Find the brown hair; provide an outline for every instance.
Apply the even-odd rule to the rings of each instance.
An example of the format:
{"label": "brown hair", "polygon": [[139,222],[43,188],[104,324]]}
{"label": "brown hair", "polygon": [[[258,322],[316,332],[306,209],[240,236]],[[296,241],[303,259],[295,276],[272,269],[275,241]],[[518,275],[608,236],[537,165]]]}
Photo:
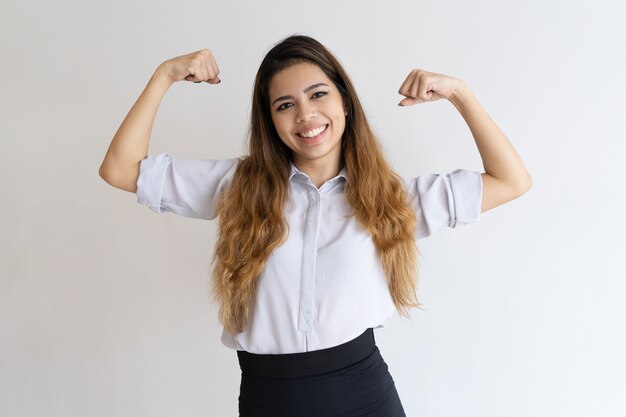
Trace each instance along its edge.
{"label": "brown hair", "polygon": [[417,273],[419,251],[415,241],[417,221],[401,178],[392,170],[384,158],[382,149],[368,123],[355,90],[347,74],[335,57],[319,42],[307,36],[296,35],[288,37],[273,47],[264,58],[257,73],[254,86],[251,116],[247,144],[250,153],[239,162],[230,187],[221,194],[216,206],[219,223],[218,238],[214,252],[211,293],[219,305],[219,320],[230,332],[241,332],[246,328],[250,310],[254,306],[257,279],[263,270],[271,252],[285,241],[289,227],[283,215],[283,208],[288,199],[292,152],[280,139],[271,119],[269,97],[269,84],[274,74],[296,63],[305,62],[317,65],[336,86],[341,94],[347,111],[345,130],[341,142],[341,164],[347,169],[346,196],[359,225],[369,232],[378,251],[388,282],[389,291],[399,313],[408,318],[408,308],[421,306],[416,297]]}

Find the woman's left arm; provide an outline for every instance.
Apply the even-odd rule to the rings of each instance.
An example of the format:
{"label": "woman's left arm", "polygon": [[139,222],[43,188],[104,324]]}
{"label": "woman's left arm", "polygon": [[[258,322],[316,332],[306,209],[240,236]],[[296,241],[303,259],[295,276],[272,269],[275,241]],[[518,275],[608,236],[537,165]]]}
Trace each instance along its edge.
{"label": "woman's left arm", "polygon": [[468,125],[473,136],[482,159],[485,172],[481,174],[483,183],[483,194],[481,212],[491,209],[521,196],[532,187],[532,179],[518,154],[506,136],[491,118],[463,81],[445,75],[414,69],[405,80],[398,92],[406,97],[398,105],[404,106],[433,101],[444,98],[449,100],[458,110]]}

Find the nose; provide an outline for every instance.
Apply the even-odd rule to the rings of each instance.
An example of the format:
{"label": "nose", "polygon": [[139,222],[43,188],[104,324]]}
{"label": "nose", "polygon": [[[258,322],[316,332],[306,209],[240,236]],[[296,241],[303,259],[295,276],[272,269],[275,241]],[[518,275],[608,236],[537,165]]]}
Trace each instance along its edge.
{"label": "nose", "polygon": [[298,123],[306,121],[315,118],[317,113],[314,105],[308,102],[303,102],[298,105],[296,120]]}

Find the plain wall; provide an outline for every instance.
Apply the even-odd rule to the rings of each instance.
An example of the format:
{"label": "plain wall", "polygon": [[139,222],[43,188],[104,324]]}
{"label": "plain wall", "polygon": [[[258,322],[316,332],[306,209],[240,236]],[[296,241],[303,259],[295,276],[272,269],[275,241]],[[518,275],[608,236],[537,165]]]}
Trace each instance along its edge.
{"label": "plain wall", "polygon": [[413,310],[411,321],[397,317],[375,335],[409,417],[464,416],[626,416],[625,237],[625,84],[626,6],[620,1],[573,2],[557,1],[322,1],[208,2],[92,1],[20,2],[0,0],[0,137],[2,153],[0,172],[0,416],[36,416],[236,416],[240,374],[235,352],[221,345],[217,309],[208,296],[210,264],[217,223],[164,214],[159,216],[136,202],[136,195],[110,187],[97,174],[111,139],[157,66],[167,59],[204,48],[212,49],[221,69],[221,85],[175,83],[162,102],[153,131],[150,155],[166,152],[179,158],[227,158],[242,155],[254,75],[263,56],[275,43],[294,32],[316,37],[335,53],[350,74],[390,162],[403,176],[445,172],[458,168],[484,170],[470,131],[452,104],[445,100],[400,109],[397,89],[413,67],[462,78],[517,149],[535,182],[525,196],[482,214],[480,222],[457,229],[445,229],[419,243],[422,256],[418,297],[426,310]]}

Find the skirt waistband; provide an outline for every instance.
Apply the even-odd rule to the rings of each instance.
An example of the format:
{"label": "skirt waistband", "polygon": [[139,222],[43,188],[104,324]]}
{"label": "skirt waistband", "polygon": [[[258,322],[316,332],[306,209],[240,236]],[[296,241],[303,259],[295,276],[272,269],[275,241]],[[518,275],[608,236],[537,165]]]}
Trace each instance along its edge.
{"label": "skirt waistband", "polygon": [[373,328],[369,328],[357,338],[343,344],[329,348],[307,352],[283,354],[256,354],[241,350],[237,351],[238,359],[242,373],[247,376],[278,378],[286,378],[301,377],[335,371],[358,362],[368,357],[376,349]]}

